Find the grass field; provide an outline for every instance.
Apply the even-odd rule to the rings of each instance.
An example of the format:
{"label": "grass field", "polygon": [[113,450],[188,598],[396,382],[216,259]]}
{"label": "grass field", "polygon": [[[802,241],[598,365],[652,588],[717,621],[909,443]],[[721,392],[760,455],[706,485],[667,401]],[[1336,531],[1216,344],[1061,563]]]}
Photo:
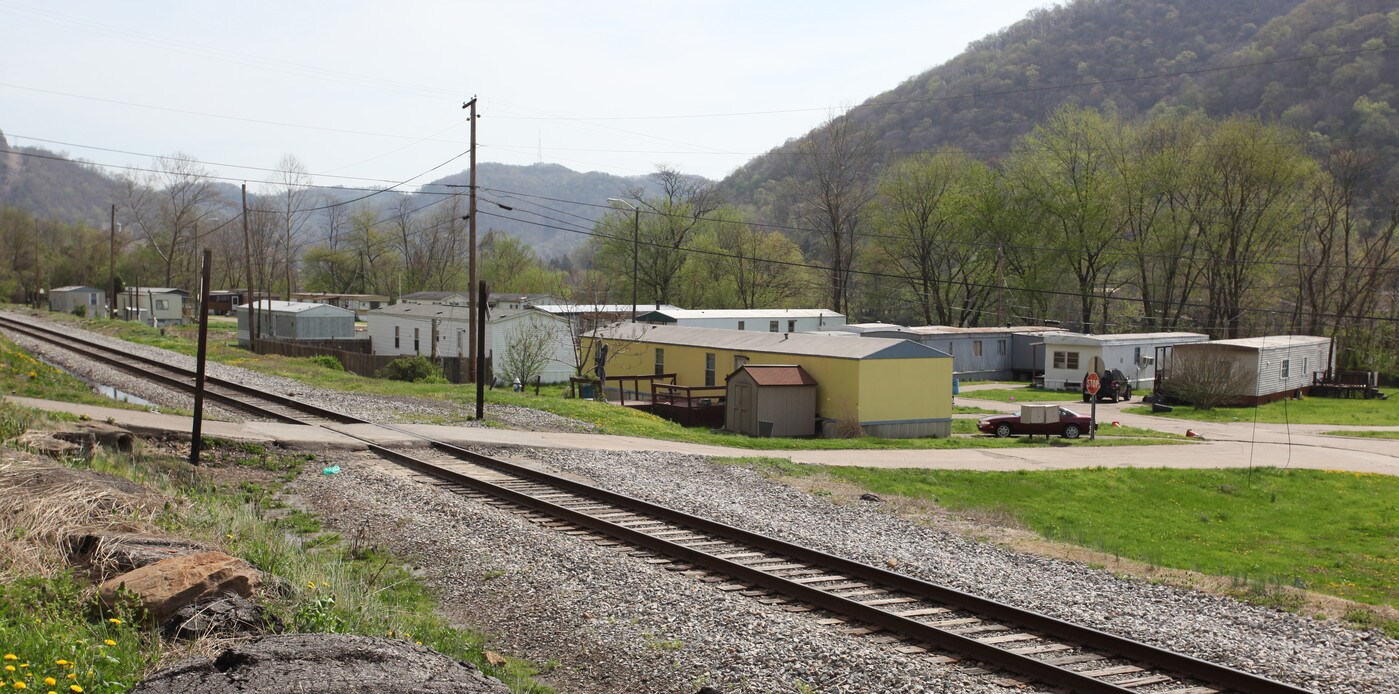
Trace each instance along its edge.
{"label": "grass field", "polygon": [[9,340],[0,335],[0,393],[25,397],[46,398],[70,402],[133,409],[147,409],[140,406],[107,398],[94,392],[81,380],[59,369],[38,360]]}
{"label": "grass field", "polygon": [[1371,604],[1399,606],[1399,478],[1383,475],[1261,468],[1251,470],[1093,469],[1058,471],[986,472],[809,466],[768,458],[737,460],[781,475],[826,475],[878,494],[929,500],[951,509],[977,509],[1008,515],[1043,536],[1159,565],[1254,581],[1282,583]]}
{"label": "grass field", "polygon": [[963,391],[956,397],[966,399],[978,399],[1002,402],[1081,402],[1081,394],[1069,391],[1048,390],[1025,386],[1010,388],[1003,388],[968,391]]}
{"label": "grass field", "polygon": [[1337,430],[1322,433],[1331,436],[1368,438],[1391,439],[1399,440],[1399,431],[1369,430]]}
{"label": "grass field", "polygon": [[1343,425],[1360,426],[1393,425],[1399,424],[1399,398],[1365,400],[1357,399],[1306,398],[1299,400],[1283,400],[1256,407],[1229,407],[1201,410],[1191,407],[1176,407],[1170,413],[1153,413],[1148,406],[1127,407],[1124,412],[1147,415],[1168,419],[1214,422],[1242,422]]}
{"label": "grass field", "polygon": [[[1071,442],[1057,439],[1051,441],[981,437],[890,439],[867,437],[844,439],[811,439],[759,438],[685,427],[637,410],[586,400],[565,397],[566,386],[543,386],[538,397],[530,390],[518,394],[507,389],[486,390],[486,402],[539,409],[595,425],[600,433],[758,450],[899,449],[933,449],[998,448],[1033,446],[1117,446],[1167,443],[1153,434],[1150,438],[1107,437],[1091,442],[1085,437]],[[355,374],[329,369],[308,359],[255,354],[227,343],[230,333],[211,340],[207,349],[211,360],[285,377],[322,387],[367,394],[438,399],[463,405],[463,417],[474,408],[475,387],[444,383],[414,383],[362,377]],[[186,354],[194,354],[197,329],[193,326],[169,327],[162,331],[128,321],[84,320],[65,314],[42,314],[43,318],[80,323],[84,329]],[[985,413],[975,408],[963,408],[971,413]]]}

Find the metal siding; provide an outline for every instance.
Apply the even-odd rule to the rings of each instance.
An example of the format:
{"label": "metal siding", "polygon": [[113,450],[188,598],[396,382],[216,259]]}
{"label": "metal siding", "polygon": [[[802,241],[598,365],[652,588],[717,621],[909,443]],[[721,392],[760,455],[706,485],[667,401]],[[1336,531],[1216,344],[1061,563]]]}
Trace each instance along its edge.
{"label": "metal siding", "polygon": [[952,417],[952,395],[951,391],[952,365],[948,359],[921,359],[917,360],[868,360],[861,362],[859,368],[860,411],[859,421],[867,422],[937,419]]}

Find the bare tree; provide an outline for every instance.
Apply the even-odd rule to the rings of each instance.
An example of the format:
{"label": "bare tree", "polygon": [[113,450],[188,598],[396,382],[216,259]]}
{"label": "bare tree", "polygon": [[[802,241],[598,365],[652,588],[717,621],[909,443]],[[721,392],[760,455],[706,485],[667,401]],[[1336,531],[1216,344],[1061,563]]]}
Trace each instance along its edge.
{"label": "bare tree", "polygon": [[1168,396],[1189,403],[1198,409],[1208,410],[1246,396],[1251,392],[1254,375],[1247,369],[1239,368],[1239,362],[1207,353],[1179,349],[1173,350],[1168,359],[1167,375],[1162,385],[1163,390]]}
{"label": "bare tree", "polygon": [[295,271],[299,252],[298,241],[310,219],[313,197],[310,185],[314,182],[304,164],[293,155],[287,154],[277,163],[277,171],[268,182],[271,188],[265,197],[268,202],[275,201],[274,211],[281,238],[283,268],[285,275],[285,297],[288,301],[296,290]]}
{"label": "bare tree", "polygon": [[542,320],[525,318],[521,324],[514,327],[506,336],[505,349],[497,369],[503,381],[509,382],[517,379],[523,384],[531,381],[541,374],[553,359],[560,339],[559,334]]}
{"label": "bare tree", "polygon": [[798,144],[798,156],[803,166],[802,176],[797,185],[796,195],[800,201],[797,214],[799,221],[814,231],[828,267],[831,310],[848,314],[850,301],[850,282],[855,259],[861,247],[860,232],[866,208],[876,195],[875,135],[870,132],[858,130],[849,116],[833,116]]}
{"label": "bare tree", "polygon": [[217,196],[210,183],[209,172],[192,156],[179,153],[156,159],[151,173],[143,181],[125,179],[125,210],[162,261],[165,286],[177,286],[177,275],[182,275],[179,279],[192,281],[200,223],[211,219],[215,213]]}

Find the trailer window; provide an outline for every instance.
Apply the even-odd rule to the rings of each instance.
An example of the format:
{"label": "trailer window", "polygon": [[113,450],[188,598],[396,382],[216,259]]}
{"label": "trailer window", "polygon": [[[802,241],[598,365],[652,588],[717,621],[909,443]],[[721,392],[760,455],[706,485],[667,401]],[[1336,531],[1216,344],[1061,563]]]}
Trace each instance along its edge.
{"label": "trailer window", "polygon": [[654,375],[660,375],[665,372],[664,363],[664,352],[663,348],[656,348],[655,352]]}
{"label": "trailer window", "polygon": [[396,325],[394,328],[394,348],[399,350],[400,346],[400,330],[401,326]]}
{"label": "trailer window", "polygon": [[769,331],[775,333],[779,332],[779,321],[775,320],[769,321]]}
{"label": "trailer window", "polygon": [[1281,377],[1285,379],[1289,378],[1290,374],[1290,359],[1284,359],[1281,363]]}
{"label": "trailer window", "polygon": [[997,341],[998,347],[998,356],[1005,356],[1007,347],[1006,340],[1002,339]]}
{"label": "trailer window", "polygon": [[1053,354],[1053,364],[1054,368],[1075,370],[1079,368],[1079,352],[1055,351]]}
{"label": "trailer window", "polygon": [[972,352],[973,356],[978,358],[982,356],[982,340],[974,340],[972,343]]}
{"label": "trailer window", "polygon": [[705,353],[705,386],[714,386],[716,381],[715,366],[716,358],[714,353]]}

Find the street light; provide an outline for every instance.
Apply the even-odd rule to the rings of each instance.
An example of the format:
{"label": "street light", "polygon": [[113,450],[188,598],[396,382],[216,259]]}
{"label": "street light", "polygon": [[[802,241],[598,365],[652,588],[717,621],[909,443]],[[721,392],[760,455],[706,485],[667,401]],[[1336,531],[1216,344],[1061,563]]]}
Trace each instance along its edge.
{"label": "street light", "polygon": [[636,206],[625,200],[617,198],[607,198],[608,202],[623,204],[632,209],[634,213],[633,256],[632,299],[632,322],[635,322],[637,317],[637,288],[638,266],[639,242],[639,207]]}

